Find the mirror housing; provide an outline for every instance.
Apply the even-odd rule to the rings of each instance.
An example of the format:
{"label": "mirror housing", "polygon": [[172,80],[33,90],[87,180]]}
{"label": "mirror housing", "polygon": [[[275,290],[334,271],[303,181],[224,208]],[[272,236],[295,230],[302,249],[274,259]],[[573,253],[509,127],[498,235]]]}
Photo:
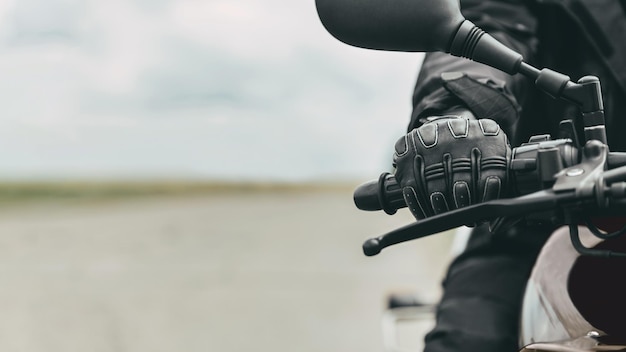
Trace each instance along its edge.
{"label": "mirror housing", "polygon": [[322,23],[329,33],[339,40],[350,45],[370,49],[413,52],[449,51],[449,47],[455,34],[465,19],[461,14],[458,0],[316,0],[317,11]]}
{"label": "mirror housing", "polygon": [[464,18],[461,12],[458,0],[316,0],[317,13],[326,30],[339,40],[350,45],[369,49],[412,52],[428,52],[441,51],[483,63],[510,74],[517,73],[523,60],[521,55],[505,46]]}

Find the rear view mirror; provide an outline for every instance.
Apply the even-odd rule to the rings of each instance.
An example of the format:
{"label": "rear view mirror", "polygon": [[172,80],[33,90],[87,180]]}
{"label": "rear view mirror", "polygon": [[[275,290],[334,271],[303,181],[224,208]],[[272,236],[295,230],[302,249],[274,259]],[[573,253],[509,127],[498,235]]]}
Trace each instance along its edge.
{"label": "rear view mirror", "polygon": [[316,0],[317,11],[322,22],[328,32],[341,41],[354,46],[372,49],[415,52],[446,51],[464,19],[460,11],[458,0]]}
{"label": "rear view mirror", "polygon": [[511,74],[518,73],[522,62],[521,55],[508,48],[465,19],[461,13],[458,0],[315,0],[318,14],[327,31],[341,41],[350,45],[364,48],[391,51],[424,52],[442,51],[483,63]]}

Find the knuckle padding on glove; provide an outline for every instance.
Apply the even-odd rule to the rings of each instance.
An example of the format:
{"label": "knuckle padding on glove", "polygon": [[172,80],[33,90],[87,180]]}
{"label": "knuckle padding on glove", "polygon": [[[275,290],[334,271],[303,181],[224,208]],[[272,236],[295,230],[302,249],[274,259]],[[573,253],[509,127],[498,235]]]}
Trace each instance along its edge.
{"label": "knuckle padding on glove", "polygon": [[460,138],[464,138],[468,137],[469,131],[469,120],[465,119],[456,119],[447,121],[448,127],[452,136],[457,139]]}
{"label": "knuckle padding on glove", "polygon": [[[423,147],[428,149],[436,146],[438,142],[438,135],[439,137],[438,128],[438,124],[435,123],[431,124],[427,124],[415,130],[418,137]],[[414,139],[414,134],[413,137]]]}
{"label": "knuckle padding on glove", "polygon": [[408,135],[405,135],[405,136],[397,141],[395,145],[395,157],[401,157],[408,153],[408,140],[407,142]]}
{"label": "knuckle padding on glove", "polygon": [[478,120],[478,123],[481,129],[484,136],[496,136],[498,135],[500,130],[500,126],[494,121],[486,119],[481,119],[483,120]]}

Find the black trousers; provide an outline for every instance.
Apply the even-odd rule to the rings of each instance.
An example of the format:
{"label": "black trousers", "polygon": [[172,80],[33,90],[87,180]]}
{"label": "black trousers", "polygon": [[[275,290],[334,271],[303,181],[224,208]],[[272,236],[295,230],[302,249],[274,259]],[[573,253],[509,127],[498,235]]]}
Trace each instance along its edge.
{"label": "black trousers", "polygon": [[443,283],[444,293],[436,311],[436,327],[425,337],[425,352],[469,352],[473,351],[490,352],[509,352],[518,351],[518,334],[521,309],[525,287],[531,271],[540,249],[554,229],[546,226],[518,226],[503,233],[490,234],[485,224],[474,229],[464,252],[451,263]]}

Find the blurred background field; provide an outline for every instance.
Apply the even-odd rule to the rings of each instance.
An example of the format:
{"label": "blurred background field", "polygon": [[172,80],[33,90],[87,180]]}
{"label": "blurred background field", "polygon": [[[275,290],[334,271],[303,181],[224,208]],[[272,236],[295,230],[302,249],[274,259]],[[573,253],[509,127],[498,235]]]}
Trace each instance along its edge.
{"label": "blurred background field", "polygon": [[[288,351],[382,351],[381,321],[386,295],[392,291],[417,291],[428,301],[439,295],[439,281],[449,258],[450,233],[385,250],[379,257],[367,258],[360,251],[362,240],[411,221],[409,214],[388,215],[358,212],[351,202],[352,184],[314,185],[175,183],[142,183],[18,184],[1,186],[0,237],[0,349],[26,351],[174,351]],[[415,330],[415,345],[419,345],[423,328]]]}
{"label": "blurred background field", "polygon": [[[317,16],[314,0],[7,0],[0,3],[0,170],[0,351],[300,351],[382,351],[380,320],[386,294],[394,290],[416,290],[428,300],[438,297],[441,274],[449,259],[450,233],[389,249],[374,259],[361,254],[361,241],[412,221],[405,211],[393,216],[360,212],[352,205],[352,189],[359,183],[389,170],[394,143],[404,132],[410,116],[412,90],[423,55],[369,51],[342,44],[325,31]],[[423,328],[412,334],[419,344]]]}
{"label": "blurred background field", "polygon": [[260,193],[313,192],[317,190],[334,190],[343,191],[350,190],[354,185],[350,183],[294,182],[270,182],[266,181],[250,182],[206,181],[170,180],[148,181],[150,180],[120,181],[111,180],[53,181],[0,182],[0,204],[13,206],[30,202],[39,202],[47,200],[86,201],[100,201],[109,199],[164,196],[215,195],[223,194]]}

